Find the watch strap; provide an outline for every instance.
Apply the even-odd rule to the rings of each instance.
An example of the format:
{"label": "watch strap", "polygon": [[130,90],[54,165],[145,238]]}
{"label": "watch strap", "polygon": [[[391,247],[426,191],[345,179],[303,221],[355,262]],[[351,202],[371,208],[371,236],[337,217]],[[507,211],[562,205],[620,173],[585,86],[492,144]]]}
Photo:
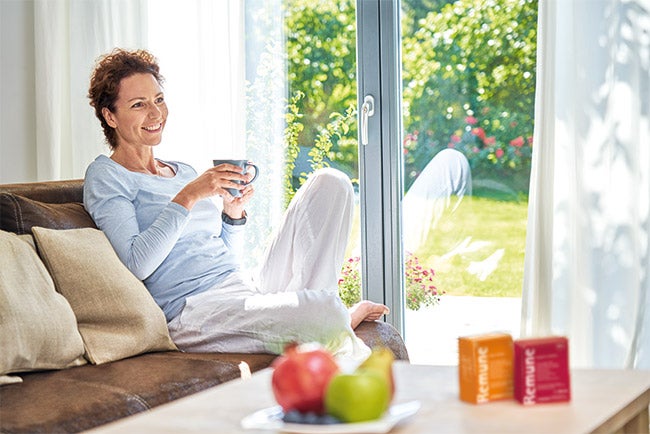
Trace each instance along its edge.
{"label": "watch strap", "polygon": [[234,226],[237,226],[246,224],[247,220],[247,215],[245,211],[243,213],[243,217],[238,219],[234,219],[229,216],[224,212],[222,212],[222,221],[227,224]]}

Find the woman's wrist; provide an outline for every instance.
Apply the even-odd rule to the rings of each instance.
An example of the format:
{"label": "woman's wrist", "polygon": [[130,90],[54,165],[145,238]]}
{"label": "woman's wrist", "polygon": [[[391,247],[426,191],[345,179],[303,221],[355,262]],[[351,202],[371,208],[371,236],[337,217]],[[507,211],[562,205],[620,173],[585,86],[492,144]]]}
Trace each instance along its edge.
{"label": "woman's wrist", "polygon": [[196,201],[185,195],[181,192],[175,196],[172,200],[172,202],[174,202],[184,207],[189,211],[191,210],[196,202]]}
{"label": "woman's wrist", "polygon": [[222,221],[227,224],[234,226],[243,225],[246,223],[247,219],[247,215],[245,210],[240,213],[240,217],[236,218],[234,218],[230,215],[224,211],[222,213]]}

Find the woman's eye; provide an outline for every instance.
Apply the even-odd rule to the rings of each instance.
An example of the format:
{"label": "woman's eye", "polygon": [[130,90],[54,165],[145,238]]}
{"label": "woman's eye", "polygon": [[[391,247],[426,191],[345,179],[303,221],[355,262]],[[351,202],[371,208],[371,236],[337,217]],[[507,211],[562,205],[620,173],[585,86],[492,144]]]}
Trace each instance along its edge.
{"label": "woman's eye", "polygon": [[142,103],[140,102],[136,102],[138,103],[134,103],[132,106],[132,108],[137,108],[142,107]]}
{"label": "woman's eye", "polygon": [[159,104],[164,102],[164,97],[159,97],[156,99],[156,103]]}

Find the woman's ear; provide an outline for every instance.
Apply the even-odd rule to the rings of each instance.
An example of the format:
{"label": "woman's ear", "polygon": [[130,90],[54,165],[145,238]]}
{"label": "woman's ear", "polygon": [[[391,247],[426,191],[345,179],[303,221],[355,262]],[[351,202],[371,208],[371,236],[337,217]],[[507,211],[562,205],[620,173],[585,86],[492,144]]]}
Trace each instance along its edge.
{"label": "woman's ear", "polygon": [[117,124],[116,124],[113,113],[107,108],[105,107],[103,108],[102,109],[102,114],[105,120],[110,127],[115,128],[116,128]]}

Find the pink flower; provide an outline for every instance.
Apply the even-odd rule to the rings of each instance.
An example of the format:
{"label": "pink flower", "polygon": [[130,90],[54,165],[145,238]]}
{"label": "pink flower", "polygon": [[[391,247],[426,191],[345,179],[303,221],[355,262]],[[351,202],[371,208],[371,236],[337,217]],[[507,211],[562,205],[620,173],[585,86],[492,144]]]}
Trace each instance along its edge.
{"label": "pink flower", "polygon": [[489,146],[491,146],[495,144],[496,143],[496,139],[495,136],[485,137],[484,143]]}
{"label": "pink flower", "polygon": [[499,148],[495,150],[495,154],[497,158],[499,158],[503,157],[504,153],[503,149]]}
{"label": "pink flower", "polygon": [[518,137],[510,141],[510,145],[512,146],[519,147],[523,146],[524,142],[524,138],[521,136]]}
{"label": "pink flower", "polygon": [[531,136],[530,135],[527,139],[529,146],[532,146],[533,144],[533,137]]}
{"label": "pink flower", "polygon": [[470,125],[475,125],[478,121],[475,117],[471,116],[467,116],[465,119],[465,122]]}
{"label": "pink flower", "polygon": [[461,136],[460,136],[456,134],[452,134],[450,138],[453,143],[459,143],[461,140]]}
{"label": "pink flower", "polygon": [[474,146],[472,149],[472,152],[475,153],[479,153],[480,151],[478,147]]}
{"label": "pink flower", "polygon": [[455,144],[450,142],[447,146],[449,147],[447,148],[453,148],[451,149],[455,148]]}

